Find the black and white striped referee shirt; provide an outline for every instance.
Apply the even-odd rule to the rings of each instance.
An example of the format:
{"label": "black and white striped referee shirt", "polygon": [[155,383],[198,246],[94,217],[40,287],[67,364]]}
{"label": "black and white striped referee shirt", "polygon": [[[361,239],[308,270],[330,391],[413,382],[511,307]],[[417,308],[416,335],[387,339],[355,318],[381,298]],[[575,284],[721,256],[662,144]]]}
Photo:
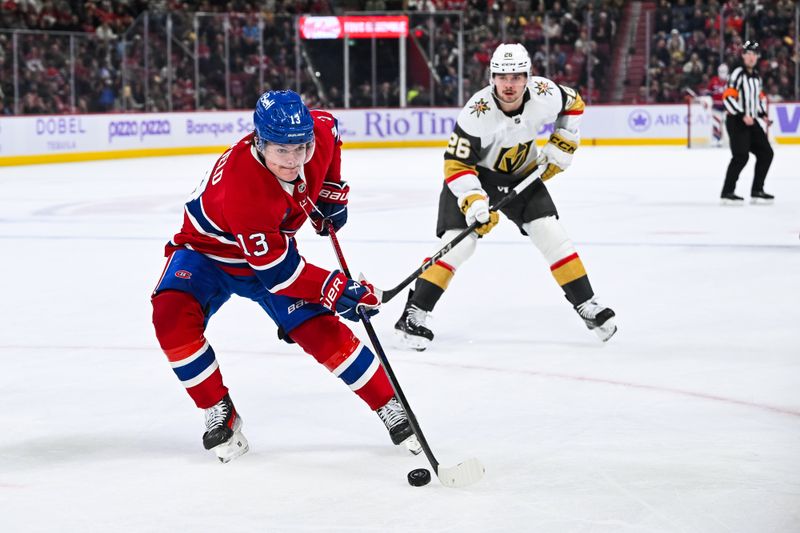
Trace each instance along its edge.
{"label": "black and white striped referee shirt", "polygon": [[723,93],[723,103],[728,114],[735,116],[741,116],[748,115],[755,118],[767,116],[766,99],[762,91],[762,83],[760,77],[755,70],[749,73],[745,68],[740,66],[733,70],[729,78],[727,87]]}

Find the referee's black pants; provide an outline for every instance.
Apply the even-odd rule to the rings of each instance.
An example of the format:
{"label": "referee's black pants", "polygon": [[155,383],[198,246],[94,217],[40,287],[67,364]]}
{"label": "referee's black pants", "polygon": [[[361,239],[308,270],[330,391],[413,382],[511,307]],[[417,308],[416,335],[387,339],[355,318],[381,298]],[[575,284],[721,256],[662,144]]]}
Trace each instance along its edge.
{"label": "referee's black pants", "polygon": [[746,126],[741,116],[727,115],[726,120],[726,128],[728,133],[732,155],[727,171],[723,188],[722,194],[734,193],[736,184],[740,173],[747,163],[751,151],[756,157],[756,162],[753,182],[751,188],[751,193],[762,191],[764,187],[765,178],[772,161],[774,153],[770,145],[766,134],[757,121],[751,126]]}

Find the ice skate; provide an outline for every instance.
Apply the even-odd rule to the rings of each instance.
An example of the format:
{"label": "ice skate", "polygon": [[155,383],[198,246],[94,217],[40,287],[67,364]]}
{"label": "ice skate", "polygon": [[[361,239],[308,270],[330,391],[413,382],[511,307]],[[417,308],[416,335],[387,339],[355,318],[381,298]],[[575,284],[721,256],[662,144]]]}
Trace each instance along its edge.
{"label": "ice skate", "polygon": [[751,193],[751,204],[758,205],[770,205],[774,203],[774,196],[761,190],[762,191],[755,191]]}
{"label": "ice skate", "polygon": [[575,309],[583,320],[589,329],[595,332],[601,341],[605,342],[611,338],[617,331],[617,327],[615,323],[615,312],[611,309],[600,305],[592,298],[575,307]]}
{"label": "ice skate", "polygon": [[744,205],[744,198],[739,196],[734,193],[723,193],[721,196],[721,205],[726,206],[739,206]]}
{"label": "ice skate", "polygon": [[411,302],[414,293],[412,289],[409,294],[409,297],[402,315],[395,325],[395,334],[405,346],[418,351],[424,351],[433,339],[434,335],[432,331],[426,326],[426,322],[430,316],[428,312],[420,308]]}
{"label": "ice skate", "polygon": [[249,449],[249,444],[241,431],[242,425],[242,419],[238,414],[228,394],[222,400],[213,406],[205,410],[205,419],[207,431],[203,434],[203,444],[206,449],[214,451],[220,461],[226,463],[246,453]]}
{"label": "ice skate", "polygon": [[395,445],[404,444],[411,453],[415,455],[419,454],[422,450],[420,445],[411,427],[406,413],[402,406],[394,396],[384,406],[377,409],[376,412],[385,425],[389,432],[392,441]]}

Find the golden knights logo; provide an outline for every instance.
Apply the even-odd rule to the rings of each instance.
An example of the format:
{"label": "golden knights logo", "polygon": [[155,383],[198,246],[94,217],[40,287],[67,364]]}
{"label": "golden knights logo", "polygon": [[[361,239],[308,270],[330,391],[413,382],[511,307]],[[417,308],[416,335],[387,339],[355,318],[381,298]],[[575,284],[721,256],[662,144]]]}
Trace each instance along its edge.
{"label": "golden knights logo", "polygon": [[471,112],[470,114],[474,114],[478,117],[490,110],[489,104],[485,99],[481,98],[481,99],[474,103],[470,108]]}
{"label": "golden knights logo", "polygon": [[521,144],[508,148],[501,148],[500,152],[494,165],[496,171],[503,173],[510,174],[520,169],[528,157],[533,140]]}
{"label": "golden knights logo", "polygon": [[536,91],[537,95],[551,95],[553,88],[545,81],[535,81],[534,84],[534,88]]}

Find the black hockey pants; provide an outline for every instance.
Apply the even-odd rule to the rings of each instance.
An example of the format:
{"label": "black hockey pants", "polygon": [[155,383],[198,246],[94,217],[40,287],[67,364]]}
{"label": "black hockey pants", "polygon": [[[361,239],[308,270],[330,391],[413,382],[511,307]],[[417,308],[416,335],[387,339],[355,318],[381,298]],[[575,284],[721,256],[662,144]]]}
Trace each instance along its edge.
{"label": "black hockey pants", "polygon": [[763,190],[767,172],[771,164],[774,153],[770,145],[766,134],[757,121],[751,126],[746,126],[741,116],[734,116],[728,115],[726,119],[726,128],[729,136],[732,158],[728,167],[723,188],[722,194],[734,193],[736,183],[742,170],[745,166],[751,151],[756,157],[756,162],[753,182],[751,188],[751,192],[758,192]]}

